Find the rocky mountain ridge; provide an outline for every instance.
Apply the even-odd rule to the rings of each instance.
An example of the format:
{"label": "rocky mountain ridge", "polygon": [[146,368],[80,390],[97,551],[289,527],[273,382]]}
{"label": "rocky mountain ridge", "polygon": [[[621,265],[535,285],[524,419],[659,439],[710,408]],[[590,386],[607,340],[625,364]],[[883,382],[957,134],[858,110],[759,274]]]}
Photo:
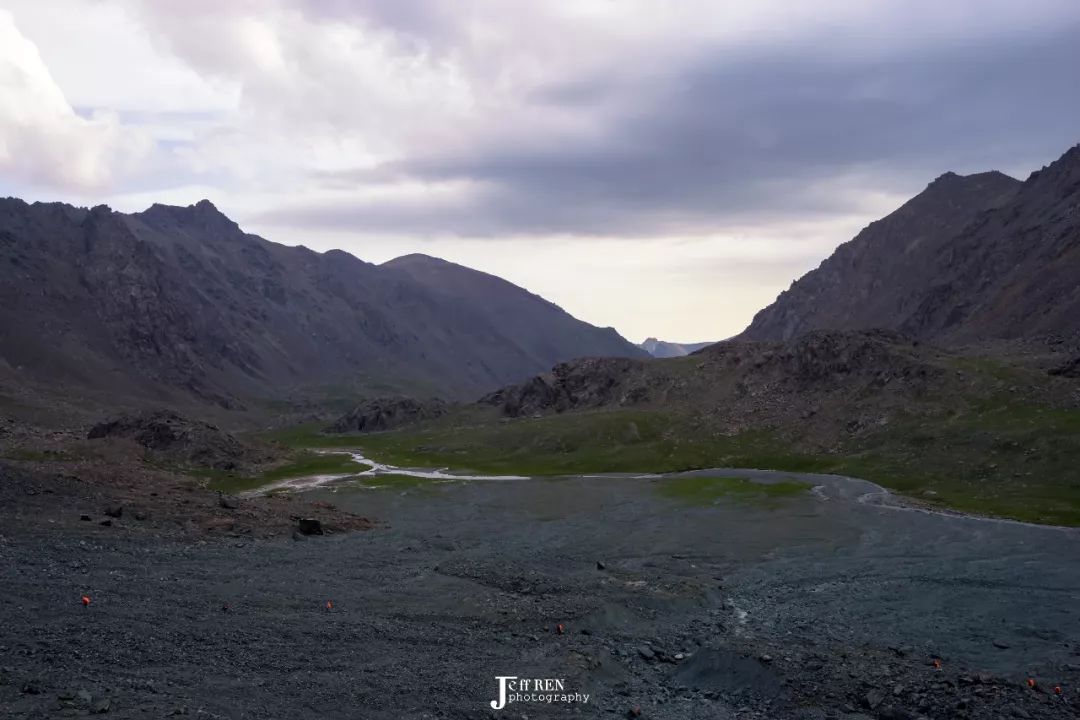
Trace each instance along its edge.
{"label": "rocky mountain ridge", "polygon": [[[192,401],[224,407],[253,407],[300,395],[362,395],[404,389],[461,398],[540,372],[557,362],[588,355],[645,355],[613,330],[590,326],[520,288],[500,280],[486,299],[474,287],[468,297],[453,286],[432,289],[400,266],[374,266],[338,249],[324,253],[276,244],[244,232],[207,200],[188,207],[156,205],[141,213],[121,214],[103,206],[87,209],[57,203],[33,205],[11,198],[0,200],[0,396],[33,403],[35,394],[105,407],[124,401],[171,405]],[[450,276],[481,274],[448,264]],[[505,309],[499,318],[479,309],[484,304]]]}
{"label": "rocky mountain ridge", "polygon": [[915,337],[948,344],[1028,338],[1055,338],[1080,334],[1080,146],[1073,147],[1056,161],[1021,182],[994,171],[962,177],[948,172],[895,212],[870,225],[757,314],[740,339],[785,341],[813,329],[856,330],[878,327],[899,330]]}

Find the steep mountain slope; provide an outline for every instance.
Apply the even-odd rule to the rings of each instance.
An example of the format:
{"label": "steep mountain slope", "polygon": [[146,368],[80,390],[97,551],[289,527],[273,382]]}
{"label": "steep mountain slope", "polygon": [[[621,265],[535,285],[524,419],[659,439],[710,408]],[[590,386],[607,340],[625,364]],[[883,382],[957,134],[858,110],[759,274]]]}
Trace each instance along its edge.
{"label": "steep mountain slope", "polygon": [[546,368],[552,366],[551,358],[567,355],[568,349],[587,348],[587,353],[571,351],[573,355],[648,357],[631,345],[612,328],[599,328],[580,322],[556,305],[498,277],[423,254],[411,254],[384,263],[381,267],[403,274],[439,297],[445,297],[458,313],[481,319],[507,341],[506,345],[486,348],[485,356],[490,357],[501,354],[520,353],[527,357],[530,363]]}
{"label": "steep mountain slope", "polygon": [[1056,162],[1030,176],[1010,201],[994,211],[984,213],[935,254],[934,263],[944,270],[934,276],[918,307],[904,322],[901,329],[919,336],[961,341],[996,338],[1075,336],[1080,329],[1080,146],[1075,146]]}
{"label": "steep mountain slope", "polygon": [[693,353],[715,343],[712,342],[686,343],[677,343],[658,340],[657,338],[650,337],[637,346],[648,352],[652,357],[659,358],[667,358],[684,356]]}
{"label": "steep mountain slope", "polygon": [[[924,303],[932,289],[945,282],[949,268],[943,266],[939,255],[950,247],[959,233],[984,212],[1007,203],[1018,193],[1021,183],[998,172],[964,176],[948,173],[935,180],[925,190],[884,219],[872,223],[850,241],[842,245],[816,269],[805,275],[779,296],[775,302],[758,313],[739,339],[755,340],[787,340],[814,329],[850,330],[877,327],[894,329],[905,325]],[[949,303],[947,293],[940,294],[940,302]]]}
{"label": "steep mountain slope", "polygon": [[[319,252],[275,244],[244,232],[206,200],[189,207],[154,206],[142,213],[124,215],[103,206],[90,209],[0,199],[0,365],[14,395],[31,385],[63,393],[96,392],[96,397],[166,400],[193,396],[225,406],[253,398],[279,399],[296,392],[333,388],[340,394],[389,389],[467,397],[545,369],[553,360],[600,354],[637,355],[640,351],[613,331],[594,328],[507,282],[499,285],[499,295],[485,301],[483,287],[457,297],[452,287],[435,291],[405,272],[371,265],[341,251]],[[479,310],[486,303],[503,308],[501,317]]]}

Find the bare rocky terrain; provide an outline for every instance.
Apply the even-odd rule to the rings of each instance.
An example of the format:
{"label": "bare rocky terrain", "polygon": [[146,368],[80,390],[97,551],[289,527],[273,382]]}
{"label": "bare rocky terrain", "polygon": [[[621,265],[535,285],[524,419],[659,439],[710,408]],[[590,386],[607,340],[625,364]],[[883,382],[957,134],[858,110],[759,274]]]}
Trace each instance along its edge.
{"label": "bare rocky terrain", "polygon": [[949,345],[991,340],[1036,338],[1076,345],[1080,300],[1080,146],[1075,146],[1054,162],[1021,182],[994,171],[964,177],[948,172],[892,214],[872,224],[780,295],[776,302],[760,311],[740,338],[750,340],[788,340],[813,329],[851,330],[886,328]]}
{"label": "bare rocky terrain", "polygon": [[[406,718],[592,717],[894,720],[900,718],[1077,718],[1074,694],[1080,682],[1076,532],[931,514],[860,502],[875,487],[855,481],[801,475],[823,490],[773,502],[723,497],[702,505],[667,495],[661,478],[592,478],[362,487],[344,483],[298,497],[247,500],[237,510],[222,507],[206,494],[182,489],[135,501],[108,528],[97,523],[106,483],[87,477],[60,481],[33,470],[3,466],[0,548],[4,622],[0,627],[0,707],[5,717]],[[493,712],[497,675],[560,678],[569,692],[589,694],[588,703],[521,703]],[[292,539],[273,504],[323,511],[325,522],[363,515],[377,520],[339,526],[363,531]],[[204,519],[207,529],[176,523],[183,511]],[[791,477],[757,473],[762,483]],[[259,531],[245,532],[243,523],[258,519]],[[236,523],[225,532],[217,517]]]}
{"label": "bare rocky terrain", "polygon": [[[872,412],[880,419],[908,412],[933,412],[950,399],[960,400],[969,379],[958,379],[956,370],[963,357],[890,331],[819,331],[806,334],[791,342],[729,341],[712,345],[678,361],[642,361],[620,358],[579,360],[561,364],[548,373],[486,395],[479,402],[497,407],[505,416],[516,417],[604,408],[650,408],[705,416],[717,429],[730,432],[747,428],[786,428],[813,416],[820,433],[840,432],[845,423]],[[972,395],[986,397],[987,388],[974,388]],[[1043,390],[1047,399],[1054,393]]]}

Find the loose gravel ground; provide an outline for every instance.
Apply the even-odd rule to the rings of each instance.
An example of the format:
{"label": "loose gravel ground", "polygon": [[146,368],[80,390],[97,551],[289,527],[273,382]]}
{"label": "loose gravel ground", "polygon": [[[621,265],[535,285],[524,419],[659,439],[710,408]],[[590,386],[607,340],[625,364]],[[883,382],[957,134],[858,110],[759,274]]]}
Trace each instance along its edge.
{"label": "loose gravel ground", "polygon": [[[345,519],[349,512],[376,519],[372,529],[299,539],[257,500],[244,500],[234,512],[265,520],[274,532],[208,530],[184,524],[182,503],[154,527],[125,515],[102,527],[98,497],[79,482],[51,485],[36,474],[6,473],[0,515],[0,718],[100,715],[118,718],[611,718],[1073,718],[1080,682],[1080,537],[1075,531],[939,515],[860,502],[874,487],[856,481],[810,477],[820,492],[778,500],[718,499],[715,505],[688,504],[658,491],[662,478],[578,478],[524,481],[428,483],[372,489],[342,483],[292,500]],[[588,693],[588,703],[518,703],[493,711],[498,676],[560,679],[567,694]],[[195,507],[210,496],[187,490]]]}

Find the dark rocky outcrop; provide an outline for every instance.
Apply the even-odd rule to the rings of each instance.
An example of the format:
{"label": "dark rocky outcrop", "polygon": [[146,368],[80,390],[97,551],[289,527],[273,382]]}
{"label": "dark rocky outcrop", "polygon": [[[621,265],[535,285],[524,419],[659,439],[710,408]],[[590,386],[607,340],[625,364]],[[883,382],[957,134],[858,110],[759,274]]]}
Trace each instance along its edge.
{"label": "dark rocky outcrop", "polygon": [[878,330],[861,332],[823,331],[808,333],[788,343],[728,341],[715,344],[686,359],[655,361],[620,359],[586,359],[557,365],[552,372],[484,396],[479,403],[497,407],[507,418],[557,413],[635,407],[676,415],[691,415],[720,432],[733,433],[752,428],[804,427],[834,438],[836,432],[859,433],[884,425],[912,405],[929,397],[932,405],[936,392],[951,392],[956,384],[948,382],[953,356],[895,332]]}
{"label": "dark rocky outcrop", "polygon": [[132,415],[126,415],[92,426],[87,439],[119,438],[128,439],[145,449],[170,462],[183,465],[219,469],[235,469],[244,465],[266,461],[272,457],[268,451],[245,444],[229,433],[207,423],[187,419],[171,411],[160,410]]}
{"label": "dark rocky outcrop", "polygon": [[857,330],[878,327],[901,330],[915,337],[950,344],[1074,334],[1080,324],[1080,145],[1022,183],[995,171],[963,177],[948,172],[891,215],[872,224],[758,313],[739,339],[783,341],[815,329]]}
{"label": "dark rocky outcrop", "polygon": [[587,358],[581,360],[559,364],[549,373],[537,376],[521,384],[500,389],[481,398],[480,404],[496,406],[507,416],[514,417],[602,406],[632,404],[645,400],[644,393],[627,393],[629,377],[641,374],[644,365],[642,361],[620,358]]}
{"label": "dark rocky outcrop", "polygon": [[1052,375],[1073,378],[1080,378],[1080,356],[1077,356],[1054,368],[1048,372]]}
{"label": "dark rocky outcrop", "polygon": [[871,330],[860,332],[818,331],[808,333],[789,343],[721,343],[703,351],[703,355],[732,369],[741,368],[739,374],[744,383],[768,383],[794,393],[817,392],[843,387],[860,386],[881,386],[890,382],[916,382],[941,372],[938,366],[928,361],[926,352],[917,341],[896,332],[884,330]]}
{"label": "dark rocky outcrop", "polygon": [[444,401],[437,399],[420,400],[402,396],[369,399],[361,403],[340,418],[327,428],[328,432],[342,433],[349,432],[371,432],[387,430],[420,421],[438,418],[446,413],[447,405]]}

